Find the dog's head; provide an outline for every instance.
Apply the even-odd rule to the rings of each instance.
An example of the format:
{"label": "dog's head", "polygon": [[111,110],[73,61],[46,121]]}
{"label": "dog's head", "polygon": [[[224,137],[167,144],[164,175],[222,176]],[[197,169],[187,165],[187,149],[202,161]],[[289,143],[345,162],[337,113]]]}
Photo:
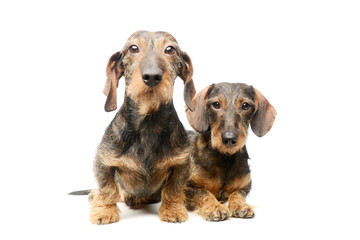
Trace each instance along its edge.
{"label": "dog's head", "polygon": [[258,90],[245,84],[239,83],[221,83],[210,85],[197,94],[193,99],[194,111],[192,112],[188,110],[186,112],[187,117],[190,124],[196,131],[202,133],[211,131],[211,140],[212,148],[216,149],[222,153],[229,154],[233,154],[241,150],[245,144],[247,138],[249,125],[251,125],[252,131],[259,137],[264,136],[271,128],[276,116],[276,110]]}
{"label": "dog's head", "polygon": [[185,85],[184,90],[184,100],[189,109],[193,109],[191,100],[196,93],[192,77],[193,73],[193,69],[190,57],[184,52],[180,48],[174,37],[168,33],[164,32],[157,32],[139,31],[132,34],[121,51],[117,52],[111,56],[108,62],[106,71],[107,79],[104,92],[107,97],[105,108],[106,111],[112,111],[117,109],[117,98],[116,91],[119,80],[123,75],[125,77],[126,85],[125,95],[130,97],[136,102],[146,102],[149,106],[160,103],[168,103],[172,101],[174,81],[178,75],[183,80]]}

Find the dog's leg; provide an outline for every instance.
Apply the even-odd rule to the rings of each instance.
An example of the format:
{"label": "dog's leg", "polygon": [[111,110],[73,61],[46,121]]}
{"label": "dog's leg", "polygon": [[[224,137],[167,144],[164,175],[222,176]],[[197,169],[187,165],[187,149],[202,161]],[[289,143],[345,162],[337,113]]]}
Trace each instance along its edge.
{"label": "dog's leg", "polygon": [[89,200],[91,204],[90,213],[90,222],[94,224],[107,224],[117,222],[120,220],[119,215],[120,211],[116,203],[120,201],[120,193],[114,178],[114,170],[110,167],[104,165],[101,161],[99,156],[97,156],[94,165],[94,170],[99,186],[99,188],[91,191],[89,195]]}
{"label": "dog's leg", "polygon": [[233,192],[229,197],[229,208],[232,217],[241,218],[252,218],[255,216],[255,212],[253,207],[251,205],[247,204],[245,200],[247,193],[241,190],[239,191]]}
{"label": "dog's leg", "polygon": [[188,187],[186,191],[187,201],[187,206],[190,210],[194,210],[206,220],[209,221],[221,221],[229,218],[230,215],[227,207],[223,204],[218,201],[214,195],[207,190],[202,188],[192,187]]}
{"label": "dog's leg", "polygon": [[172,168],[172,170],[162,190],[161,195],[162,203],[159,210],[160,220],[168,222],[175,222],[173,223],[180,222],[178,223],[184,222],[188,219],[188,215],[187,210],[185,206],[185,197],[184,190],[189,174],[189,169],[187,163],[182,165],[178,165]]}

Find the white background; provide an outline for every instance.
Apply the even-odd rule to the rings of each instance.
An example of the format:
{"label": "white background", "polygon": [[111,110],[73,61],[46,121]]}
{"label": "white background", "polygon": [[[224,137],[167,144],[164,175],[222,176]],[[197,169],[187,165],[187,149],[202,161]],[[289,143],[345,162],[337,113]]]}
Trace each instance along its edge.
{"label": "white background", "polygon": [[[50,239],[189,239],[189,235],[204,239],[323,239],[330,237],[334,239],[360,239],[359,174],[359,134],[360,26],[360,10],[358,1],[284,1],[147,1],[1,1],[0,6],[0,147],[0,190],[0,239],[18,239],[46,237]],[[174,35],[181,47],[193,60],[195,85],[198,91],[213,82],[244,82],[258,88],[277,109],[278,115],[272,130],[261,140],[251,133],[247,143],[254,187],[247,202],[257,206],[255,218],[251,220],[233,219],[218,223],[207,222],[192,212],[186,224],[161,223],[157,214],[159,203],[138,211],[129,210],[124,204],[118,204],[123,212],[119,223],[103,226],[91,225],[88,220],[89,204],[86,197],[66,196],[70,191],[97,187],[91,170],[96,148],[106,128],[116,113],[106,113],[103,109],[106,97],[101,93],[105,82],[105,69],[108,58],[122,48],[129,35],[138,30],[167,31]],[[174,102],[181,121],[190,129],[185,117],[182,98],[183,84],[179,78],[175,85]],[[125,85],[121,79],[118,98],[121,105]]]}

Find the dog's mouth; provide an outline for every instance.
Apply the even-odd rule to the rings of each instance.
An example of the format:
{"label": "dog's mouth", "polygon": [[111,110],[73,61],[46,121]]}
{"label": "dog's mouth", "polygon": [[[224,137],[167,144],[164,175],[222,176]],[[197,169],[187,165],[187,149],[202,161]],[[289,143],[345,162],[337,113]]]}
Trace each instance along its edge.
{"label": "dog's mouth", "polygon": [[242,149],[244,145],[239,144],[231,146],[225,145],[223,144],[222,146],[217,148],[217,150],[221,153],[229,155],[233,155],[234,154],[237,152],[241,151],[241,149]]}
{"label": "dog's mouth", "polygon": [[242,133],[238,133],[224,132],[225,133],[220,133],[213,136],[212,137],[211,143],[213,148],[218,150],[219,152],[223,154],[232,155],[236,153],[237,152],[241,151],[245,144],[247,136]]}

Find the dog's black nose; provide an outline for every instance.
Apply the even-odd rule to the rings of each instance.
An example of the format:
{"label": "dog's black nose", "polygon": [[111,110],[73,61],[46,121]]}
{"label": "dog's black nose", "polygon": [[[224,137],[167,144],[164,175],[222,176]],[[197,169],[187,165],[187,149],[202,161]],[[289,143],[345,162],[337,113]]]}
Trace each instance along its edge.
{"label": "dog's black nose", "polygon": [[163,72],[160,68],[156,67],[150,67],[152,68],[148,68],[143,71],[142,72],[142,78],[145,84],[151,87],[158,85],[161,81],[163,76]]}
{"label": "dog's black nose", "polygon": [[227,145],[232,146],[236,144],[238,136],[236,133],[230,132],[226,132],[222,134],[222,140],[225,145]]}

